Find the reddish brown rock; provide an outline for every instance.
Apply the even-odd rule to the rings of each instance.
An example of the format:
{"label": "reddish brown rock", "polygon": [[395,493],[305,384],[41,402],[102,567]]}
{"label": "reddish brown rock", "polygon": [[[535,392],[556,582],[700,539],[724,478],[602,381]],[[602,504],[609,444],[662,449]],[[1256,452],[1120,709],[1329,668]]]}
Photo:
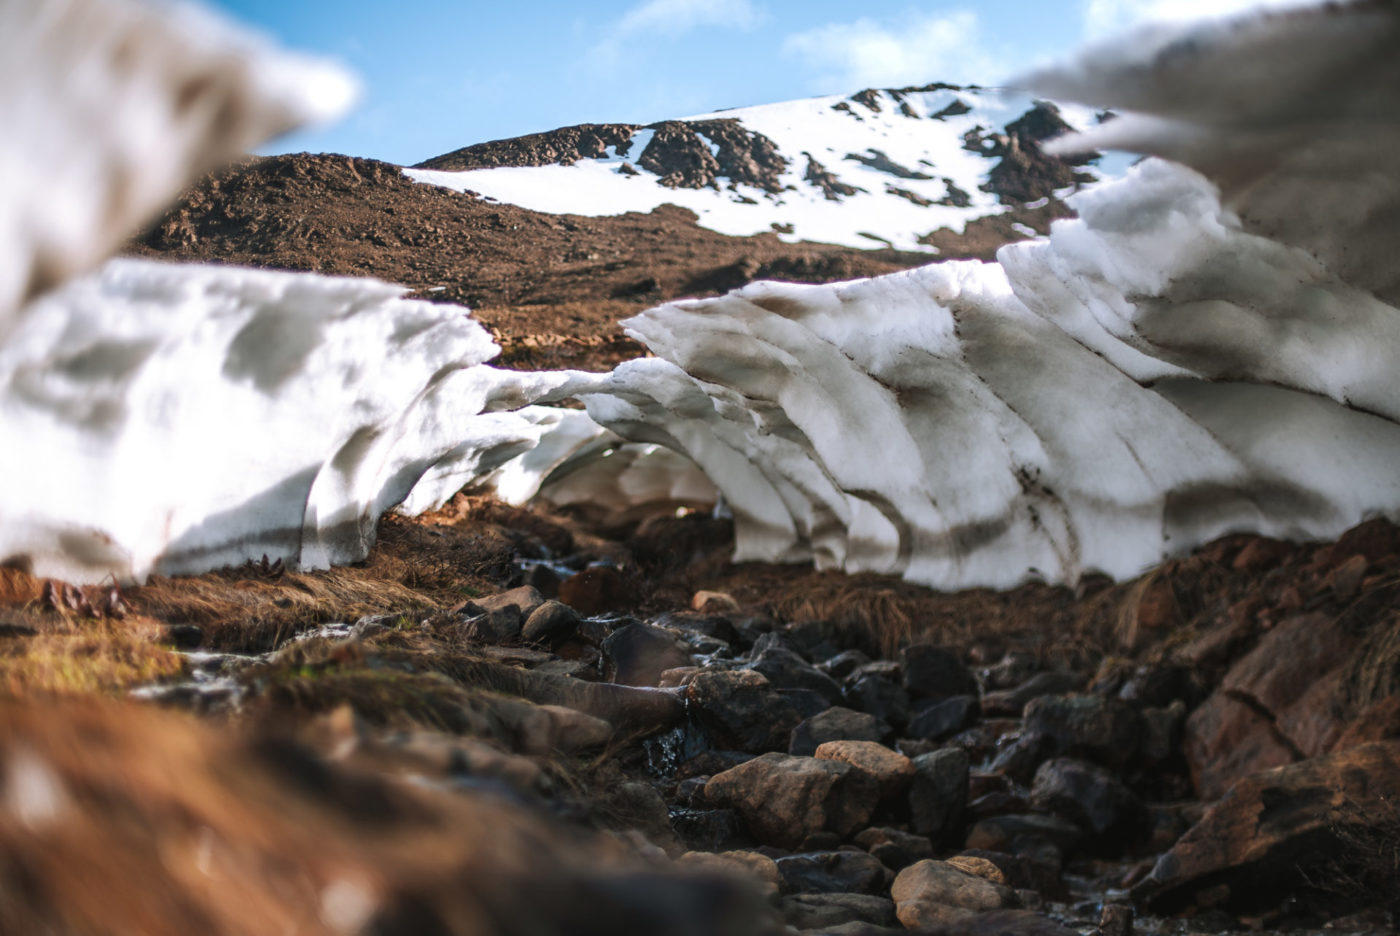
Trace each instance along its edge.
{"label": "reddish brown rock", "polygon": [[1332,750],[1339,752],[1358,745],[1377,741],[1400,738],[1400,696],[1388,696],[1368,706],[1357,715],[1334,744]]}
{"label": "reddish brown rock", "polygon": [[1192,781],[1199,797],[1208,801],[1222,796],[1234,781],[1260,771],[1293,763],[1298,755],[1278,734],[1272,722],[1255,708],[1222,693],[1217,693],[1191,714],[1187,721],[1183,743],[1183,752],[1190,768]]}
{"label": "reddish brown rock", "polygon": [[1367,859],[1366,849],[1356,848],[1355,837],[1400,825],[1400,742],[1385,740],[1251,776],[1237,783],[1157,864],[1150,875],[1134,890],[1134,897],[1160,912],[1172,912],[1205,899],[1239,914],[1271,908],[1285,897],[1315,890],[1325,868],[1331,875],[1356,873],[1355,865]]}
{"label": "reddish brown rock", "polygon": [[879,796],[878,782],[870,775],[843,762],[769,753],[712,777],[705,786],[705,802],[738,810],[760,842],[790,848],[797,847],[808,837],[820,832],[831,832],[843,839],[868,822]]}
{"label": "reddish brown rock", "polygon": [[901,871],[892,885],[891,892],[900,922],[910,929],[967,923],[983,912],[1016,907],[1018,902],[1011,888],[968,872],[947,862],[928,859],[919,862]]}
{"label": "reddish brown rock", "polygon": [[914,764],[910,759],[880,744],[866,741],[839,740],[823,743],[816,749],[815,758],[842,761],[866,772],[875,778],[880,785],[881,799],[887,799],[899,795],[907,788],[915,773]]}

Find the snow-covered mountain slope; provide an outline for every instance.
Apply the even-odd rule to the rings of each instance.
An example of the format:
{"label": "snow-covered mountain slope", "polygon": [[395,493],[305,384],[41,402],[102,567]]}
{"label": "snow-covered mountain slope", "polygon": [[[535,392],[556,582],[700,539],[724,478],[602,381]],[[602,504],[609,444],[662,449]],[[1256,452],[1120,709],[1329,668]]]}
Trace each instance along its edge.
{"label": "snow-covered mountain slope", "polygon": [[467,191],[537,211],[593,216],[649,211],[667,202],[695,211],[702,226],[733,236],[777,231],[783,239],[937,252],[928,235],[942,228],[961,233],[968,221],[1061,195],[1099,174],[1081,158],[1078,167],[1043,154],[1039,142],[1094,122],[1093,112],[1083,108],[1060,109],[1028,97],[972,87],[931,86],[896,90],[867,90],[848,98],[833,96],[736,109],[650,125],[587,125],[462,149],[404,171],[416,181]]}

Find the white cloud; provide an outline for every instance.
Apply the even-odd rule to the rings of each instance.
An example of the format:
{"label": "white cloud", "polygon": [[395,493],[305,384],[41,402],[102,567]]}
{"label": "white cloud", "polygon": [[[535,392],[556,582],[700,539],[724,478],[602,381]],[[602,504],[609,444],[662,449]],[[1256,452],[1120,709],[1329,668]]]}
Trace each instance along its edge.
{"label": "white cloud", "polygon": [[867,87],[887,87],[943,81],[952,82],[986,82],[999,77],[1002,71],[995,59],[981,46],[979,25],[976,15],[968,10],[950,13],[917,15],[903,21],[862,18],[853,22],[829,24],[788,36],[780,47],[784,56],[797,60],[816,74],[813,90],[823,92],[846,92]]}
{"label": "white cloud", "polygon": [[621,60],[625,41],[649,37],[676,39],[702,27],[717,27],[742,30],[752,29],[764,21],[764,13],[749,0],[647,0],[630,9],[611,25],[604,37],[590,48],[590,58],[596,67],[613,67]]}
{"label": "white cloud", "polygon": [[613,34],[620,37],[647,34],[676,38],[704,25],[740,29],[751,29],[761,21],[761,14],[749,0],[649,0],[626,12],[616,24]]}
{"label": "white cloud", "polygon": [[1153,21],[1176,21],[1219,17],[1253,9],[1313,5],[1317,0],[1088,0],[1084,4],[1084,24],[1086,34],[1092,37],[1103,36],[1137,23]]}

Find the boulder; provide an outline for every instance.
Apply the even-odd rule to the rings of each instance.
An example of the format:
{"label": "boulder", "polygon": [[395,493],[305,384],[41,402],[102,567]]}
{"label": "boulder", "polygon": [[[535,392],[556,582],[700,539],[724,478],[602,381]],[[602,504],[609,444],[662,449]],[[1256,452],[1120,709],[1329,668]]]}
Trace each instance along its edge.
{"label": "boulder", "polygon": [[910,711],[910,701],[908,693],[901,684],[878,672],[858,671],[844,693],[847,704],[897,728],[903,727],[907,722]]}
{"label": "boulder", "polygon": [[774,687],[782,689],[805,689],[817,692],[830,705],[838,705],[842,700],[841,687],[833,678],[815,668],[794,651],[781,648],[772,648],[760,652],[753,661],[745,667],[763,674]]}
{"label": "boulder", "polygon": [[732,850],[719,853],[691,851],[680,856],[676,862],[689,868],[702,869],[729,876],[743,879],[756,887],[766,898],[775,898],[779,893],[782,879],[777,865],[773,859],[757,852],[744,850]]}
{"label": "boulder", "polygon": [[891,896],[895,903],[897,917],[904,926],[911,929],[963,924],[988,911],[1014,908],[1019,904],[1012,888],[969,873],[946,862],[926,859],[901,871],[892,885]]}
{"label": "boulder", "polygon": [[800,713],[770,685],[764,676],[751,670],[703,672],[693,677],[684,691],[697,719],[710,735],[717,747],[757,753],[788,749],[793,729],[802,721]]}
{"label": "boulder", "polygon": [[1042,764],[1035,774],[1030,800],[1035,809],[1065,816],[1090,833],[1085,843],[1095,854],[1117,855],[1145,836],[1148,828],[1148,816],[1144,804],[1120,779],[1102,767],[1070,758],[1056,758]]}
{"label": "boulder", "polygon": [[913,758],[914,774],[909,790],[910,827],[916,834],[927,836],[937,842],[948,839],[958,828],[967,800],[970,762],[967,753],[959,748],[947,748]]}
{"label": "boulder", "polygon": [[861,831],[853,841],[879,860],[888,868],[896,872],[920,860],[933,857],[934,850],[931,839],[893,828],[874,827]]}
{"label": "boulder", "polygon": [[843,762],[768,753],[710,778],[704,790],[707,803],[738,810],[759,842],[789,848],[796,847],[813,834],[827,831],[843,839],[867,823],[878,800],[879,783],[870,775]]}
{"label": "boulder", "polygon": [[941,741],[964,730],[976,722],[981,713],[980,701],[976,695],[957,695],[916,708],[906,727],[905,734],[911,738]]}
{"label": "boulder", "polygon": [[634,621],[616,628],[602,643],[602,650],[608,662],[613,681],[622,685],[656,687],[663,671],[690,665],[690,655],[673,634],[660,628]]}
{"label": "boulder", "polygon": [[1075,674],[1059,672],[1043,672],[1029,678],[1012,689],[987,693],[981,700],[982,711],[988,715],[1003,715],[1020,717],[1030,702],[1043,696],[1070,693],[1080,689],[1083,683],[1083,678]]}
{"label": "boulder", "polygon": [[1048,742],[1050,755],[1078,757],[1116,769],[1126,766],[1136,753],[1142,739],[1141,716],[1133,706],[1118,699],[1092,695],[1062,695],[1058,696],[1043,696],[1032,701],[1025,710],[1025,734],[1042,736]]}
{"label": "boulder", "polygon": [[853,740],[878,742],[890,733],[890,727],[872,715],[837,706],[806,719],[794,728],[791,734],[788,751],[792,755],[812,756],[822,743],[838,740]]}
{"label": "boulder", "polygon": [[578,614],[571,607],[556,600],[545,600],[525,618],[521,633],[523,639],[530,642],[554,645],[573,636],[577,629],[580,621]]}
{"label": "boulder", "polygon": [[[1400,824],[1400,741],[1381,741],[1260,773],[1239,781],[1157,863],[1152,872],[1133,891],[1134,898],[1155,911],[1171,913],[1188,905],[1206,902],[1241,914],[1269,909],[1288,896],[1313,892],[1314,900],[1327,897],[1315,891],[1318,881],[1348,876],[1361,881],[1374,871],[1367,864],[1384,850],[1375,846],[1387,840],[1393,842]],[[1393,868],[1388,869],[1391,888],[1394,884]]]}
{"label": "boulder", "polygon": [[840,740],[823,743],[815,752],[815,758],[842,761],[864,771],[874,777],[880,785],[881,800],[888,800],[904,792],[916,772],[910,759],[878,743],[867,741]]}
{"label": "boulder", "polygon": [[777,859],[777,867],[782,877],[785,890],[790,893],[846,893],[879,894],[884,893],[893,875],[876,857],[862,851],[837,850],[794,855]]}
{"label": "boulder", "polygon": [[961,695],[976,696],[981,692],[976,677],[962,662],[959,654],[951,648],[928,644],[917,644],[901,649],[900,658],[903,685],[913,698],[941,699]]}
{"label": "boulder", "polygon": [[781,899],[779,909],[788,924],[800,930],[817,930],[828,931],[832,928],[852,923],[891,928],[897,924],[894,903],[887,898],[860,893],[813,893],[792,895]]}

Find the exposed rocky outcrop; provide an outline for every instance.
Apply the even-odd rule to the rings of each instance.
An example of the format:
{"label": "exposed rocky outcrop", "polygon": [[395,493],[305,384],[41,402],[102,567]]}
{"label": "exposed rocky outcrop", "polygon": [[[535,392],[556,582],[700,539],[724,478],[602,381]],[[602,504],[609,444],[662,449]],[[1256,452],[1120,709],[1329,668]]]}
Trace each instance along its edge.
{"label": "exposed rocky outcrop", "polygon": [[603,158],[613,155],[628,156],[632,138],[642,126],[627,124],[582,124],[534,134],[472,145],[417,163],[415,168],[457,171],[505,166],[570,165],[584,158]]}

